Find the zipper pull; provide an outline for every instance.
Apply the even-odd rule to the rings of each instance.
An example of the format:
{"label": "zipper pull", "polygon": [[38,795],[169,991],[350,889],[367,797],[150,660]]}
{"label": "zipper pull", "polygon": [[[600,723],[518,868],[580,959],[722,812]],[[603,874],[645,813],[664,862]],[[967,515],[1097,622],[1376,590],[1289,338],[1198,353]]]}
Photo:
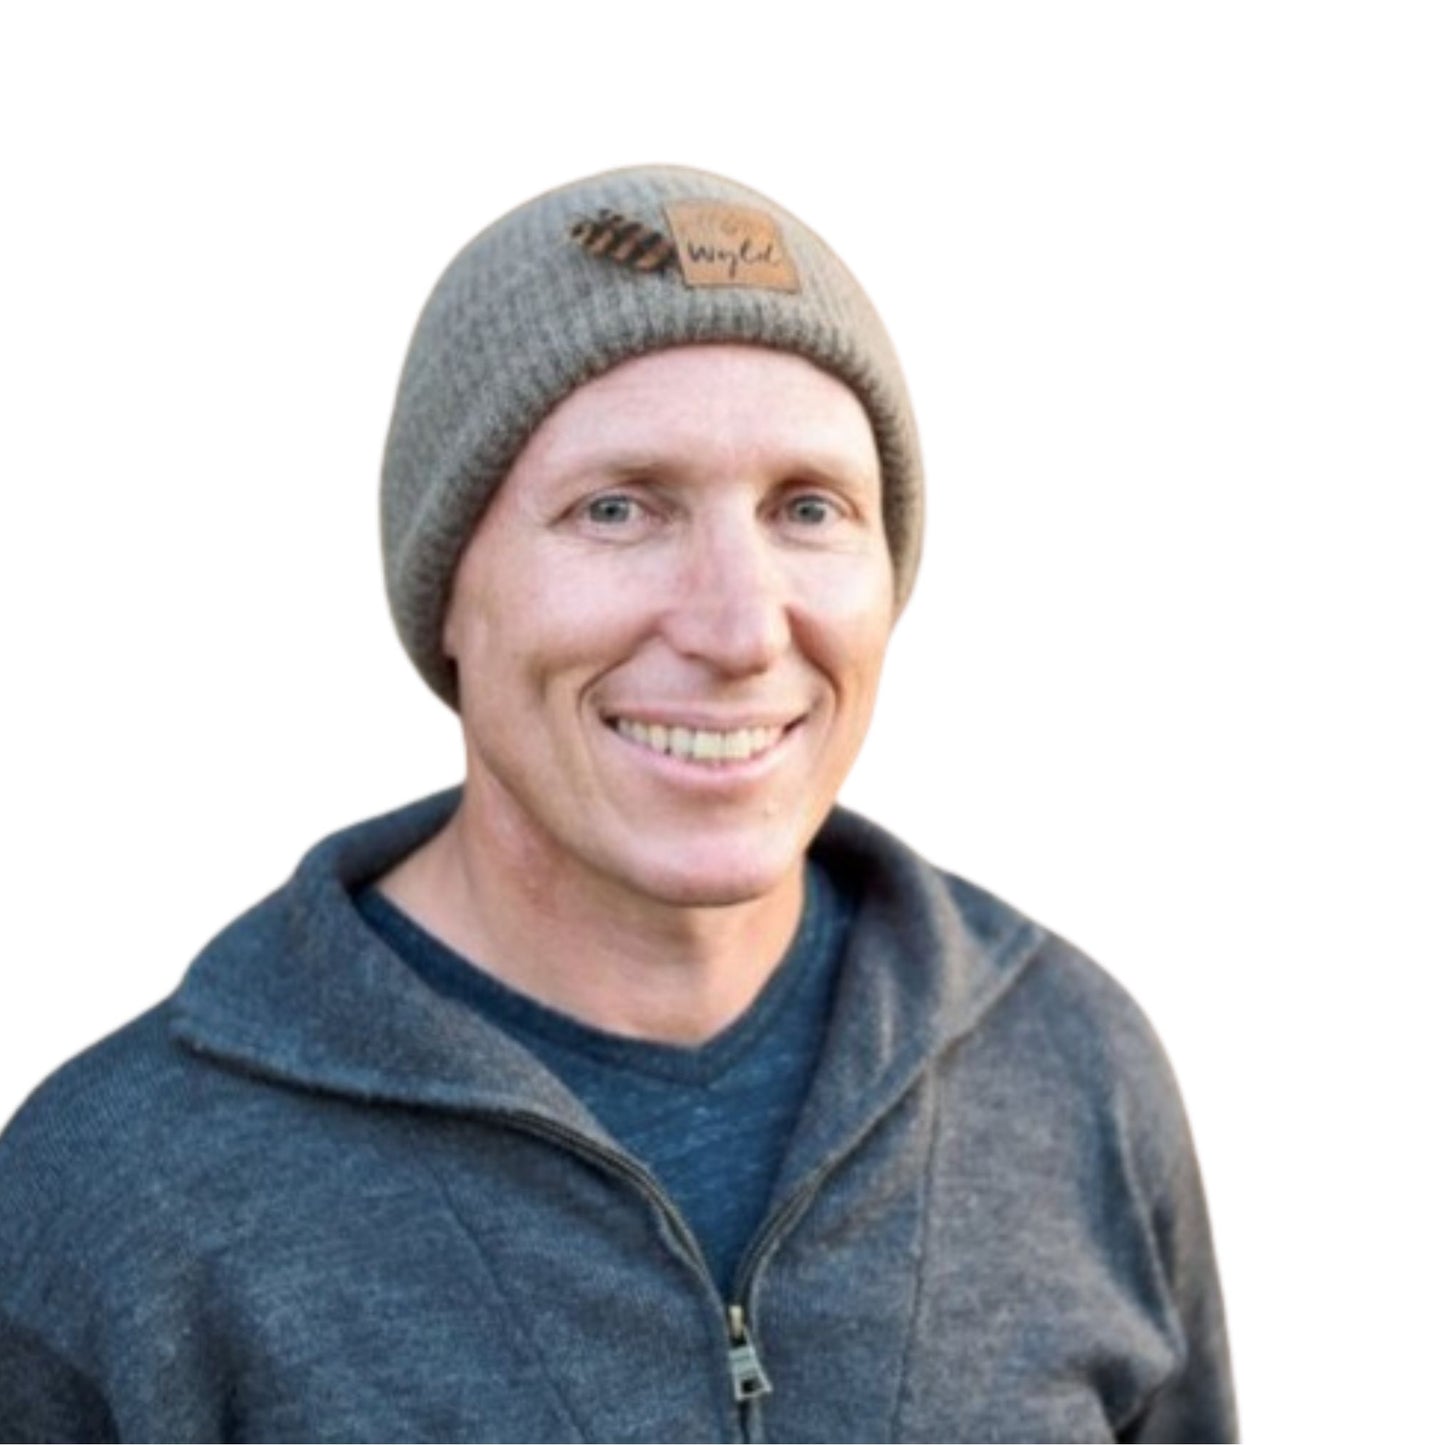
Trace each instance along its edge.
{"label": "zipper pull", "polygon": [[730,1340],[729,1361],[735,1402],[742,1403],[770,1394],[773,1388],[764,1370],[746,1324],[743,1308],[739,1305],[730,1305],[728,1309],[728,1324]]}

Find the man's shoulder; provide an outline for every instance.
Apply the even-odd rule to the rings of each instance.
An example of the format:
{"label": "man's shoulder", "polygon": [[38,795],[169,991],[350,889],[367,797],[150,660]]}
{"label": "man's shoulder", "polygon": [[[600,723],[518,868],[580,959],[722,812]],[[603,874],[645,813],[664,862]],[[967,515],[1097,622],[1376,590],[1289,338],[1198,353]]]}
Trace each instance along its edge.
{"label": "man's shoulder", "polygon": [[[1006,1043],[1004,1053],[1036,1080],[1042,1080],[1097,1119],[1108,1118],[1125,1138],[1145,1174],[1158,1181],[1170,1175],[1179,1157],[1192,1148],[1183,1100],[1167,1051],[1145,1008],[1125,984],[1091,954],[1043,924],[1033,924],[1038,936],[1027,966],[1000,1000],[989,1027]],[[947,886],[964,912],[982,908],[991,914],[1026,918],[1021,912],[967,880],[944,874]]]}
{"label": "man's shoulder", "polygon": [[60,1066],[30,1094],[0,1136],[0,1246],[20,1244],[13,1236],[44,1231],[61,1215],[77,1218],[104,1209],[107,1198],[148,1174],[153,1176],[178,1128],[195,1108],[190,1065],[168,1036],[169,1001],[156,1005]]}
{"label": "man's shoulder", "polygon": [[69,1059],[44,1078],[0,1131],[0,1256],[24,1248],[55,1228],[84,1232],[91,1222],[111,1217],[118,1201],[129,1198],[128,1213],[134,1215],[134,1199],[184,1193],[184,1180],[203,1167],[209,1150],[225,1143],[218,1119],[229,1114],[240,1081],[215,1068],[184,1044],[176,1025],[191,981],[217,971],[243,989],[248,955],[263,956],[275,947],[282,933],[288,891],[284,886],[228,922],[199,952],[173,993]]}
{"label": "man's shoulder", "polygon": [[986,1051],[999,1069],[1016,1068],[1036,1081],[1047,1079],[1074,1098],[1127,1113],[1132,1131],[1157,1140],[1166,1148],[1185,1131],[1183,1107],[1167,1053],[1146,1012],[1127,987],[1090,953],[989,889],[927,861],[880,826],[838,809],[824,837],[825,854],[851,870],[860,887],[894,899],[892,932],[900,941],[900,954],[930,948],[947,980],[936,994],[940,1005],[958,1015],[958,1037],[970,1038],[969,1048]]}
{"label": "man's shoulder", "polygon": [[[224,925],[191,962],[175,993],[60,1066],[33,1091],[0,1134],[0,1214],[37,1218],[61,1208],[73,1214],[148,1178],[179,1180],[231,1136],[227,1131],[247,1109],[264,1109],[275,1093],[254,1089],[259,1070],[247,1071],[253,1044],[274,1050],[302,1049],[308,1020],[299,1016],[302,1008],[321,1008],[336,977],[318,966],[318,949],[350,955],[345,928],[363,928],[344,906],[347,890],[436,830],[457,804],[454,788],[333,832],[307,851],[289,881]],[[226,1050],[197,1051],[196,1036],[223,1034]],[[218,1052],[229,1066],[216,1068]]]}
{"label": "man's shoulder", "polygon": [[1030,1015],[1057,1018],[1061,1026],[1076,1022],[1082,1034],[1148,1031],[1147,1019],[1125,988],[1097,961],[1051,928],[993,891],[928,860],[890,832],[861,815],[837,808],[819,838],[818,858],[863,903],[862,918],[879,920],[875,933],[903,956],[924,955],[957,986],[942,991],[941,999],[979,1019],[983,1001],[990,1013],[1023,986]]}

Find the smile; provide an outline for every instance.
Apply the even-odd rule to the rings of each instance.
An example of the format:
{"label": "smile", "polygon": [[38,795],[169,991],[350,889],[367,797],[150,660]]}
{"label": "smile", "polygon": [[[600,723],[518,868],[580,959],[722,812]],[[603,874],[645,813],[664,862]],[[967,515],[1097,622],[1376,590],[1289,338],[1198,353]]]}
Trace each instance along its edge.
{"label": "smile", "polygon": [[629,741],[653,752],[692,762],[720,764],[746,761],[770,750],[779,742],[787,729],[780,726],[760,726],[721,731],[648,723],[623,717],[610,719],[608,725]]}

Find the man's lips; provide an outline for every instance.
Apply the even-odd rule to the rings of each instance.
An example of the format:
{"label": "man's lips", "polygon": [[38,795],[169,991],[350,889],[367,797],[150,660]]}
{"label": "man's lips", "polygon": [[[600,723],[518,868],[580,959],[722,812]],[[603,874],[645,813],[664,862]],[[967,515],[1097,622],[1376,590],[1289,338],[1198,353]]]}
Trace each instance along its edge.
{"label": "man's lips", "polygon": [[661,717],[654,713],[621,714],[606,716],[607,725],[626,740],[654,754],[688,762],[718,765],[744,763],[773,751],[788,731],[802,719],[796,712],[785,719],[754,719],[725,723],[721,719],[698,723],[695,713],[687,722]]}

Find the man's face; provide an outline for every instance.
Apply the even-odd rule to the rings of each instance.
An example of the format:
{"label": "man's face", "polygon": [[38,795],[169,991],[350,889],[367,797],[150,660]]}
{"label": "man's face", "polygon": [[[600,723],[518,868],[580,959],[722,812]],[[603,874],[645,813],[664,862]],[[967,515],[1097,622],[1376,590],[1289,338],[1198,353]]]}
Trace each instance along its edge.
{"label": "man's face", "polygon": [[534,433],[486,512],[459,564],[443,639],[458,668],[470,796],[485,836],[553,884],[600,881],[635,898],[686,906],[727,904],[761,896],[791,879],[857,754],[869,722],[893,615],[892,571],[881,515],[880,469],[871,426],[849,388],[797,356],[750,346],[710,345],[669,349],[623,363],[569,395]]}

